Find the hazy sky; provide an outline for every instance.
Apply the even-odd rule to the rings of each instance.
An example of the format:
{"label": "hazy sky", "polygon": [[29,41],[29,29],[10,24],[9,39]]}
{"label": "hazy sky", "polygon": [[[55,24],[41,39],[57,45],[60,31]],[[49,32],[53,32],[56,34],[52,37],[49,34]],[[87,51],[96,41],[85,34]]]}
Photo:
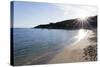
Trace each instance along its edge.
{"label": "hazy sky", "polygon": [[55,22],[69,19],[82,17],[89,16],[93,16],[97,15],[97,8],[96,6],[92,6],[76,5],[70,5],[62,4],[48,3],[32,2],[25,2],[15,1],[14,4],[14,27],[21,28],[30,28],[36,26],[40,24],[47,24],[51,22],[52,22],[56,23]]}

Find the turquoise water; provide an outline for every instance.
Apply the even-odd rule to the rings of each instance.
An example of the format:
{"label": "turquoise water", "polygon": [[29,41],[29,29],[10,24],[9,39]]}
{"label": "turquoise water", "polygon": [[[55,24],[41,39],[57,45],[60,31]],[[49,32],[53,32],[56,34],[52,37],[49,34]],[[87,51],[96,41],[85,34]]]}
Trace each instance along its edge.
{"label": "turquoise water", "polygon": [[55,55],[60,52],[63,48],[68,46],[76,40],[74,37],[78,34],[78,30],[64,30],[48,29],[36,29],[20,28],[15,28],[13,29],[14,31],[13,35],[14,34],[13,38],[14,36],[14,65],[20,65],[35,64],[41,64],[46,63]]}

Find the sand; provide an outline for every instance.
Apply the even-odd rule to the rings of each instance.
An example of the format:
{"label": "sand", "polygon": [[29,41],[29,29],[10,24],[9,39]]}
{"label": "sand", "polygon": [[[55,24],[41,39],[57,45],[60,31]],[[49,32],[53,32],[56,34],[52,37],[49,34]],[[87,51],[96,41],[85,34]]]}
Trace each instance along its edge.
{"label": "sand", "polygon": [[87,39],[94,33],[88,33],[84,38],[74,43],[73,43],[69,46],[64,48],[61,52],[51,59],[48,63],[52,64],[53,63],[65,63],[78,62],[82,62],[86,61],[84,57],[82,56],[84,56],[83,49],[90,45],[94,44],[92,43]]}

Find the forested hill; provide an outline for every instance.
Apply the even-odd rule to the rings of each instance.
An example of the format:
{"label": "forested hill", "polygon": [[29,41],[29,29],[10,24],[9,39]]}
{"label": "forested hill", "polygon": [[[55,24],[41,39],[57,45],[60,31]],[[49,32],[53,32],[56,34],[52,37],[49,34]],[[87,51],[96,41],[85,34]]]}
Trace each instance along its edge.
{"label": "forested hill", "polygon": [[81,20],[83,19],[78,18],[67,20],[57,22],[53,23],[50,23],[48,24],[35,26],[34,28],[48,29],[80,29],[81,28],[86,29],[97,28],[97,16],[92,16],[90,17],[86,17],[88,18]]}

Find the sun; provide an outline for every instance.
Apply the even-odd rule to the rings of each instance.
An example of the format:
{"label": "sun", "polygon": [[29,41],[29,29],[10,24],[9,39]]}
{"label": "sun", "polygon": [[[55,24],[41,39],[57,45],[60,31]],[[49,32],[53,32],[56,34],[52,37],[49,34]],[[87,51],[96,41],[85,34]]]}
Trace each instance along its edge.
{"label": "sun", "polygon": [[88,18],[84,16],[85,17],[81,16],[83,17],[77,18],[77,22],[78,21],[82,23],[88,20]]}
{"label": "sun", "polygon": [[81,12],[77,14],[78,19],[81,20],[86,20],[88,16],[89,13],[86,11],[79,11]]}
{"label": "sun", "polygon": [[87,20],[87,16],[81,16],[77,19],[79,20],[83,20],[81,21]]}
{"label": "sun", "polygon": [[81,11],[81,12],[77,14],[77,17],[74,23],[75,23],[75,26],[79,26],[79,28],[83,28],[82,29],[87,27],[91,25],[89,23],[90,19],[88,14],[89,13],[85,11]]}

